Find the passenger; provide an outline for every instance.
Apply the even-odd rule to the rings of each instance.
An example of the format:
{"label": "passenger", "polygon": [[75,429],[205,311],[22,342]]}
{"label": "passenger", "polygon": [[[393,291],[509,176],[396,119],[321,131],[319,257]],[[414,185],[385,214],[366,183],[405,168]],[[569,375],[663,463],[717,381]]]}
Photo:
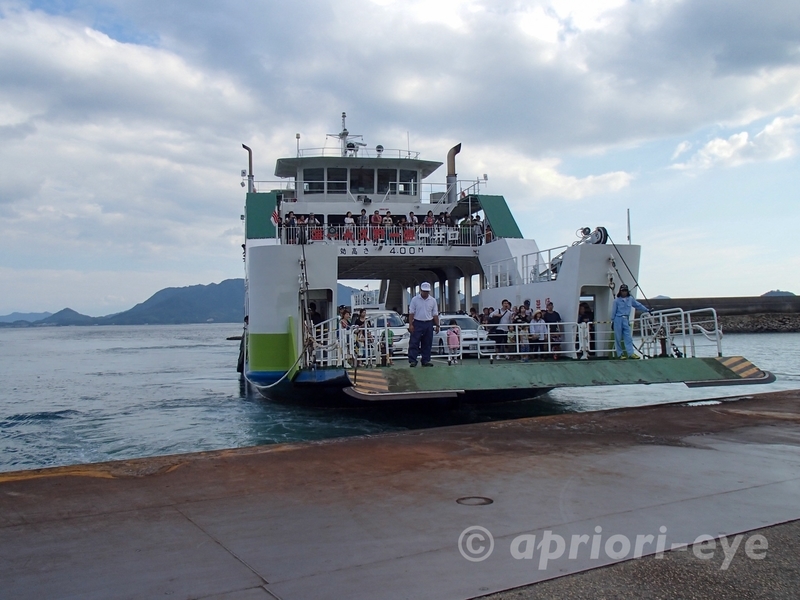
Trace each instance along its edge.
{"label": "passenger", "polygon": [[315,326],[320,324],[323,320],[322,315],[317,311],[317,307],[315,302],[308,303],[309,314],[309,318]]}
{"label": "passenger", "polygon": [[354,355],[359,359],[366,359],[368,337],[367,332],[368,322],[366,309],[361,308],[359,311],[357,316],[352,323],[351,328],[355,337],[353,345],[354,351]]}
{"label": "passenger", "polygon": [[375,210],[373,214],[370,217],[370,231],[369,238],[373,241],[373,245],[378,246],[378,230],[381,226],[383,221],[382,217],[380,215],[378,210]]}
{"label": "passenger", "polygon": [[483,243],[484,233],[483,224],[479,215],[476,215],[473,220],[473,241],[476,245],[480,245]]}
{"label": "passenger", "polygon": [[349,330],[351,326],[351,321],[350,323],[351,315],[350,311],[344,308],[341,313],[341,318],[339,324],[341,329],[345,330]]}
{"label": "passenger", "polygon": [[508,325],[512,322],[514,314],[511,310],[511,302],[505,298],[502,302],[502,308],[492,313],[490,317],[492,324],[496,325],[492,334],[490,334],[490,338],[495,340],[496,349],[501,358],[509,359],[506,354],[507,350]]}
{"label": "passenger", "polygon": [[530,341],[529,327],[527,319],[524,323],[519,324],[518,329],[518,341],[520,349],[522,362],[529,363]]}
{"label": "passenger", "polygon": [[289,211],[285,218],[284,225],[284,229],[286,232],[286,244],[297,244],[297,237],[298,233],[297,228],[297,219],[293,211]]}
{"label": "passenger", "polygon": [[485,224],[484,243],[488,244],[493,241],[493,233],[491,227]]}
{"label": "passenger", "polygon": [[424,230],[429,235],[428,239],[428,243],[430,243],[430,240],[433,235],[434,231],[435,222],[435,218],[432,210],[429,210],[423,222]]}
{"label": "passenger", "polygon": [[479,317],[479,323],[482,325],[488,325],[489,323],[490,315],[492,311],[491,311],[489,307],[484,307],[483,311]]}
{"label": "passenger", "polygon": [[509,351],[517,355],[521,356],[523,352],[527,352],[527,348],[523,351],[523,346],[527,346],[528,341],[527,328],[523,337],[522,327],[527,325],[527,319],[524,311],[524,307],[521,305],[515,313],[510,326],[508,336]]}
{"label": "passenger", "polygon": [[367,310],[362,308],[359,311],[357,316],[351,325],[355,328],[356,327],[362,328],[366,327],[367,319]]}
{"label": "passenger", "polygon": [[394,221],[391,215],[390,211],[387,211],[382,220],[382,224],[384,228],[384,234],[386,243],[388,244],[392,242],[392,238],[391,235],[394,231]]}
{"label": "passenger", "polygon": [[532,351],[534,354],[536,360],[540,360],[546,350],[546,338],[548,329],[541,311],[537,310],[534,314],[530,325],[529,340],[532,346]]}
{"label": "passenger", "polygon": [[412,299],[409,305],[409,331],[411,335],[408,352],[409,365],[415,368],[420,352],[422,355],[422,367],[432,367],[431,354],[434,330],[436,334],[440,331],[437,301],[430,295],[431,287],[430,282],[423,282],[420,286],[420,293]]}
{"label": "passenger", "polygon": [[358,233],[358,245],[361,245],[362,240],[366,246],[369,235],[369,230],[368,228],[370,219],[366,212],[366,209],[362,208],[360,214],[358,218],[358,224],[359,228]]}
{"label": "passenger", "polygon": [[415,227],[419,224],[418,218],[415,215],[413,211],[410,211],[408,215],[407,222],[410,226]]}
{"label": "passenger", "polygon": [[[585,302],[579,303],[577,322],[580,326],[581,323],[586,323],[589,330],[589,347],[587,350],[587,354],[591,356],[593,354],[594,340],[594,325],[593,327],[594,316],[590,306]],[[578,341],[576,341],[576,352],[580,350],[580,345]]]}
{"label": "passenger", "polygon": [[461,331],[455,319],[450,319],[449,326],[447,333],[448,347],[449,352],[448,359],[448,365],[457,363],[460,354],[461,338]]}
{"label": "passenger", "polygon": [[458,224],[459,234],[459,240],[462,245],[472,245],[474,241],[473,238],[473,222],[470,215],[468,215]]}
{"label": "passenger", "polygon": [[303,215],[299,215],[296,222],[297,226],[297,243],[302,244],[306,244],[308,240],[307,239],[307,224],[305,219]]}
{"label": "passenger", "polygon": [[347,242],[348,246],[351,239],[352,240],[355,241],[355,220],[352,215],[351,211],[347,211],[347,212],[344,218],[344,233],[343,237]]}
{"label": "passenger", "polygon": [[549,325],[549,351],[553,353],[553,359],[556,360],[561,349],[560,342],[562,341],[561,334],[561,328],[559,324],[562,320],[560,314],[553,310],[554,306],[552,302],[547,302],[546,307],[546,311],[543,315],[543,320]]}
{"label": "passenger", "polygon": [[526,299],[523,303],[522,309],[524,309],[524,313],[527,321],[529,324],[532,319],[534,311],[530,308],[530,300]]}
{"label": "passenger", "polygon": [[315,216],[313,212],[310,212],[306,222],[307,222],[308,234],[309,239],[312,244],[315,238],[315,232],[319,230],[320,222]]}
{"label": "passenger", "polygon": [[479,322],[479,318],[478,315],[477,310],[475,307],[471,307],[469,311],[469,315],[476,321]]}
{"label": "passenger", "polygon": [[[629,295],[629,290],[627,284],[621,284],[617,297],[614,301],[611,314],[612,325],[614,333],[617,357],[621,359],[629,358],[638,360],[641,356],[635,355],[629,320],[633,308],[637,309],[643,312],[651,312],[648,308]],[[625,351],[623,351],[623,342],[624,340]]]}

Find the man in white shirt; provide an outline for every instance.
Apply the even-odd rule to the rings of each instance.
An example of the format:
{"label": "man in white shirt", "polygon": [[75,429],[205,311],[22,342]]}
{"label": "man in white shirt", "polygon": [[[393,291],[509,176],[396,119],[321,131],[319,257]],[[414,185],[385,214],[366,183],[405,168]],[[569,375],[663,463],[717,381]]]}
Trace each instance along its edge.
{"label": "man in white shirt", "polygon": [[431,355],[434,331],[438,333],[440,329],[437,301],[430,295],[431,285],[427,282],[423,282],[420,286],[420,293],[414,297],[409,305],[409,331],[411,335],[409,344],[408,357],[410,367],[416,367],[418,357],[421,349],[423,367],[432,367]]}

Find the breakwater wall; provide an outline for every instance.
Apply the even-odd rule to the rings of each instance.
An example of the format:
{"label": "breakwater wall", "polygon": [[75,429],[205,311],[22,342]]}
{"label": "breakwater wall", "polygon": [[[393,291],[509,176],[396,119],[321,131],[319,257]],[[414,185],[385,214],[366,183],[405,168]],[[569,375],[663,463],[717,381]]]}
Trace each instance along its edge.
{"label": "breakwater wall", "polygon": [[671,308],[680,308],[687,311],[710,307],[715,309],[718,315],[720,324],[724,332],[739,333],[800,332],[800,296],[769,296],[767,297],[730,297],[655,299],[649,301],[649,306],[656,311]]}

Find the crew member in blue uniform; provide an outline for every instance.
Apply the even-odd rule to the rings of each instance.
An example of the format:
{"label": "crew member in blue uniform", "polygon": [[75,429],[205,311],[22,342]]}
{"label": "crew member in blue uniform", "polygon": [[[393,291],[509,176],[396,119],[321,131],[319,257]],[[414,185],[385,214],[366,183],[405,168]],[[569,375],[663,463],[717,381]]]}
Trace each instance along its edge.
{"label": "crew member in blue uniform", "polygon": [[651,312],[648,308],[629,295],[629,290],[627,284],[622,284],[614,301],[611,314],[611,320],[615,336],[616,351],[617,357],[623,359],[627,358],[636,359],[640,358],[634,351],[632,336],[629,321],[633,307],[644,312]]}
{"label": "crew member in blue uniform", "polygon": [[408,359],[411,367],[415,367],[421,350],[423,367],[432,367],[431,354],[434,331],[439,332],[439,319],[437,301],[430,295],[431,285],[427,282],[423,282],[420,286],[420,293],[413,298],[409,305],[409,330],[411,335],[408,352]]}

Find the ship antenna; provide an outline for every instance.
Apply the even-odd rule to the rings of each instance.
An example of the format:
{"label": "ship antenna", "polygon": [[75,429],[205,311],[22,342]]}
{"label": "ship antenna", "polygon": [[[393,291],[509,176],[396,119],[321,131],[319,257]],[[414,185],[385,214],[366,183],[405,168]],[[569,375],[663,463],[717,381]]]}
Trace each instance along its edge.
{"label": "ship antenna", "polygon": [[348,134],[346,127],[346,113],[342,111],[342,130],[339,136],[340,137],[342,157],[346,155],[346,146]]}
{"label": "ship antenna", "polygon": [[366,146],[366,144],[360,141],[353,141],[364,137],[360,135],[350,135],[350,134],[346,127],[346,113],[342,111],[342,131],[338,134],[327,134],[327,137],[334,137],[340,140],[341,156],[357,156],[358,148]]}

